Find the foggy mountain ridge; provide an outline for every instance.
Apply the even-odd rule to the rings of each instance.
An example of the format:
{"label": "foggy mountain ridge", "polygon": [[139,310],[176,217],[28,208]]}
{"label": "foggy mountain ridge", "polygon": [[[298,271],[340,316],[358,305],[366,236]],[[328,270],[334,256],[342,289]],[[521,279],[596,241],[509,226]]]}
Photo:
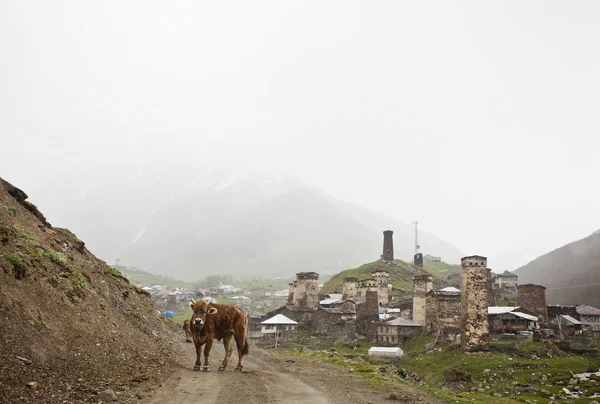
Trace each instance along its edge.
{"label": "foggy mountain ridge", "polygon": [[519,277],[519,284],[533,283],[542,285],[546,287],[546,296],[548,304],[590,305],[596,307],[600,307],[600,295],[598,291],[600,287],[600,229],[589,236],[577,241],[565,245],[539,257],[514,271]]}
{"label": "foggy mountain ridge", "polygon": [[[119,257],[123,265],[134,266],[157,273],[189,279],[215,272],[277,274],[289,274],[301,270],[327,270],[335,272],[380,258],[383,230],[394,229],[396,256],[408,260],[412,259],[414,244],[414,230],[412,226],[362,207],[335,200],[323,192],[291,177],[254,173],[219,167],[190,167],[179,165],[144,169],[118,166],[78,169],[62,175],[63,179],[49,187],[36,190],[36,199],[48,207],[51,220],[69,227],[88,242],[90,249],[112,264]],[[422,252],[440,256],[448,262],[458,262],[461,254],[454,246],[427,232],[419,231]],[[76,195],[72,200],[56,199],[57,192],[61,195]]]}

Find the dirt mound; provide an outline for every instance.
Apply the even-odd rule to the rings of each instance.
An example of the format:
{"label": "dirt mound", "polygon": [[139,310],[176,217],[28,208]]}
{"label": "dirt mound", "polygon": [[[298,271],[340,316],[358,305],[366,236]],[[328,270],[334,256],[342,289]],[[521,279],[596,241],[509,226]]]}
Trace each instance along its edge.
{"label": "dirt mound", "polygon": [[146,380],[167,371],[173,352],[170,343],[174,332],[180,332],[154,308],[147,293],[130,284],[126,278],[90,253],[83,242],[68,230],[52,227],[34,205],[26,201],[28,195],[0,178],[0,403],[31,402],[97,402],[101,391],[111,389],[118,393],[137,381]]}

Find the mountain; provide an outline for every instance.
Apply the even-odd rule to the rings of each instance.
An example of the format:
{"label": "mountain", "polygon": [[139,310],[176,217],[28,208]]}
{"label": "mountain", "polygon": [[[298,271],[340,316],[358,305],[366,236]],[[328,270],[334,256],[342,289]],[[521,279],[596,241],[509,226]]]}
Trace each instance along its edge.
{"label": "mountain", "polygon": [[[327,270],[334,272],[379,258],[382,246],[382,230],[394,230],[396,257],[412,260],[414,239],[412,226],[361,207],[336,200],[321,191],[290,177],[229,167],[158,163],[154,161],[141,166],[123,162],[107,164],[90,164],[62,174],[60,178],[35,192],[36,199],[44,202],[51,220],[70,227],[87,240],[91,250],[111,263],[119,257],[122,265],[134,266],[157,273],[191,279],[214,273],[287,275],[300,270]],[[441,256],[445,261],[458,262],[462,254],[453,246],[430,233],[419,231],[422,252]]]}
{"label": "mountain", "polygon": [[519,268],[515,272],[519,277],[519,284],[532,283],[546,286],[546,295],[548,304],[566,304],[589,305],[600,308],[600,295],[598,291],[600,287],[600,231],[596,231],[592,235],[559,248],[542,256]]}

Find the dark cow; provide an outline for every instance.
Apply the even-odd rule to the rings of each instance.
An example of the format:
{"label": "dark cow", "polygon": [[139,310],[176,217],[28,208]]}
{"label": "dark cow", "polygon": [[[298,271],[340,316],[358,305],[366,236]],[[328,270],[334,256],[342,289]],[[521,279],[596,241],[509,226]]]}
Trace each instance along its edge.
{"label": "dark cow", "polygon": [[188,319],[187,318],[184,322],[183,327],[186,337],[186,342],[191,343],[192,341],[190,338],[191,333],[190,326],[190,320]]}
{"label": "dark cow", "polygon": [[[235,305],[231,304],[211,304],[202,300],[196,302],[192,300],[189,307],[194,311],[191,320],[191,333],[195,345],[197,359],[193,370],[199,370],[202,365],[204,371],[210,371],[209,356],[212,345],[214,339],[223,340],[225,351],[225,356],[223,361],[218,370],[224,371],[231,356],[233,349],[232,343],[234,338],[237,346],[238,358],[237,370],[242,371],[243,365],[243,356],[249,353],[249,341],[247,333],[247,318],[245,313]],[[204,350],[204,365],[201,364],[201,353],[202,345],[205,345]]]}

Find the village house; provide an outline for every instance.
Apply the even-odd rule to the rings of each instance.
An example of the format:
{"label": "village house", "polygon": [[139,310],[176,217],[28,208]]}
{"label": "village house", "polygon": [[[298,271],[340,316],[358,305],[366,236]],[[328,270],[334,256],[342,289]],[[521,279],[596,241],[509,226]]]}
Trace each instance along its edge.
{"label": "village house", "polygon": [[441,262],[441,257],[437,256],[433,256],[429,254],[428,254],[424,256],[423,257],[423,261],[428,262]]}
{"label": "village house", "polygon": [[271,338],[277,341],[291,341],[297,339],[297,329],[298,323],[281,314],[278,314],[262,322],[261,335],[264,338]]}
{"label": "village house", "polygon": [[265,301],[265,306],[268,307],[280,307],[286,304],[288,300],[287,294],[287,290],[285,296],[281,296],[273,295],[267,297]]}
{"label": "village house", "polygon": [[422,327],[421,325],[405,319],[401,317],[397,317],[381,322],[377,324],[377,343],[382,344],[395,345],[403,342],[412,336],[413,336],[422,332]]}
{"label": "village house", "polygon": [[233,304],[235,304],[240,307],[243,308],[250,308],[251,304],[251,299],[245,296],[235,296],[231,298]]}
{"label": "village house", "polygon": [[579,316],[579,320],[582,324],[582,329],[583,333],[592,336],[600,336],[600,309],[595,308],[591,306],[581,305],[576,307],[576,311]]}
{"label": "village house", "polygon": [[447,337],[454,335],[460,332],[461,312],[461,291],[454,287],[450,286],[437,290],[430,290],[426,295],[425,326],[427,331]]}
{"label": "village house", "polygon": [[533,315],[532,313],[520,307],[503,307],[493,306],[488,308],[488,316],[490,329],[490,333],[496,334],[511,333],[516,333],[520,331],[532,331],[538,327],[538,317]]}

